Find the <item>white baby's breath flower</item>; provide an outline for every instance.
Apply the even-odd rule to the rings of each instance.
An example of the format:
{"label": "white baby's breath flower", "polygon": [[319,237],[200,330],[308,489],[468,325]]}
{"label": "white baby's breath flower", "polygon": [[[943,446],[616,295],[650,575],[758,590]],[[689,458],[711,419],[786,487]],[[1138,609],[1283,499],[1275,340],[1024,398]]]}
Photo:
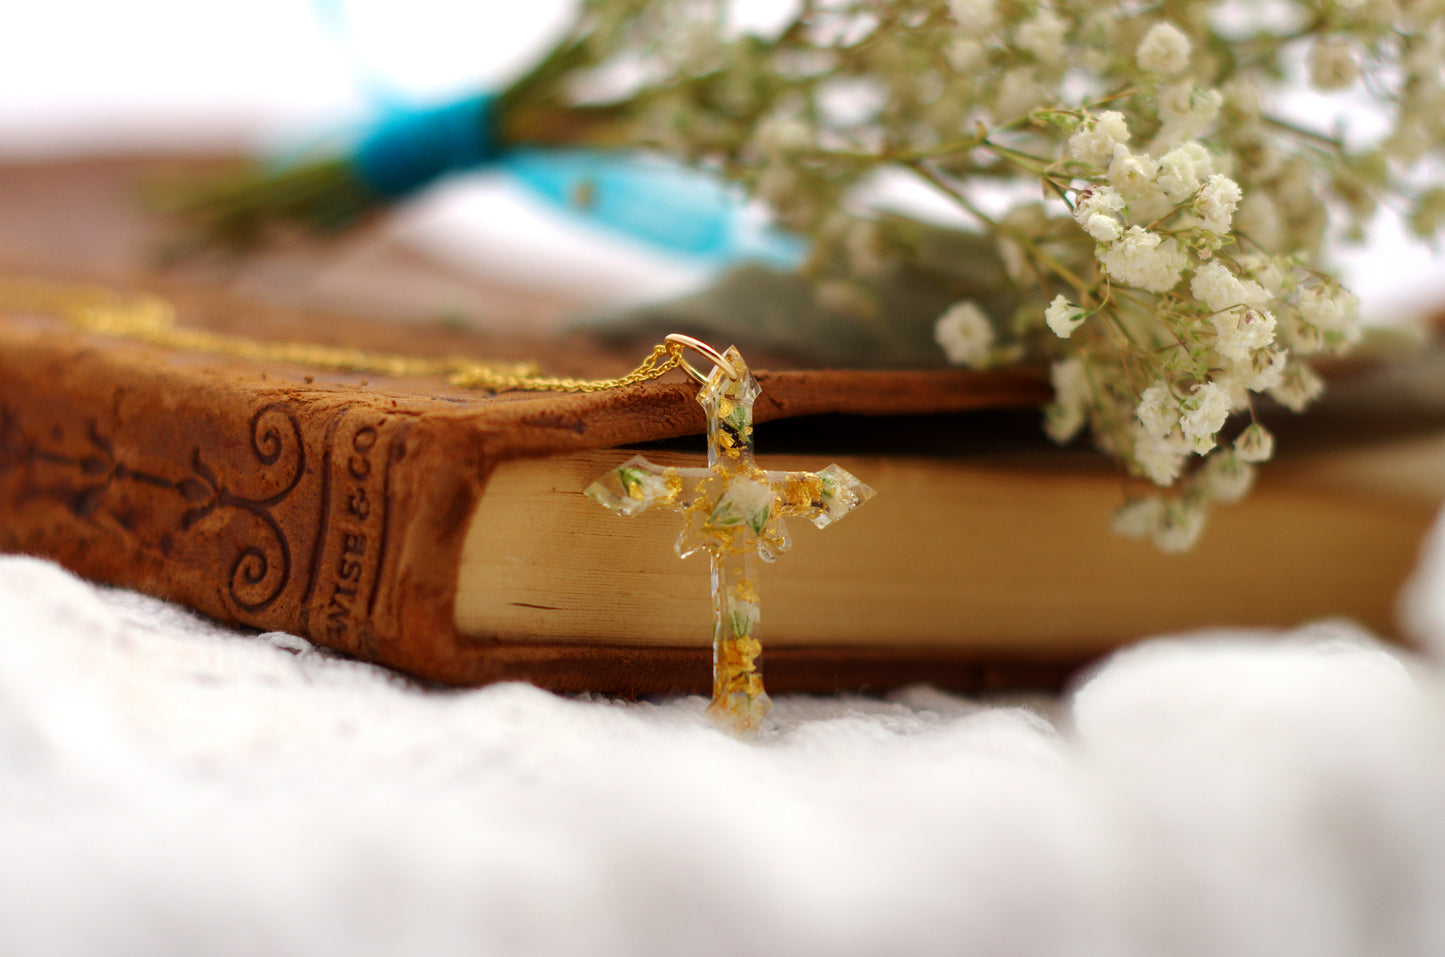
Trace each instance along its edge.
{"label": "white baby's breath flower", "polygon": [[1107,186],[1096,186],[1078,191],[1073,212],[1074,218],[1092,238],[1100,242],[1112,242],[1122,235],[1123,225],[1113,214],[1125,207],[1125,201],[1114,188]]}
{"label": "white baby's breath flower", "polygon": [[1263,309],[1269,305],[1273,297],[1260,283],[1250,279],[1240,281],[1240,303],[1258,309]]}
{"label": "white baby's breath flower", "polygon": [[1262,190],[1253,190],[1242,199],[1234,220],[1235,231],[1244,236],[1260,247],[1272,250],[1278,248],[1283,240],[1285,225],[1275,203]]}
{"label": "white baby's breath flower", "polygon": [[1035,108],[1044,105],[1054,98],[1052,92],[1040,82],[1036,68],[1032,66],[1020,66],[1006,72],[998,82],[992,112],[996,122],[1009,122],[1025,115]]}
{"label": "white baby's breath flower", "polygon": [[727,620],[731,627],[734,634],[739,637],[750,634],[756,629],[760,619],[760,606],[757,601],[748,599],[736,594],[730,594],[726,596]]}
{"label": "white baby's breath flower", "polygon": [[1295,350],[1303,354],[1328,351],[1339,353],[1359,342],[1363,332],[1357,317],[1358,301],[1354,294],[1342,289],[1320,291],[1318,286],[1314,291],[1307,289],[1302,292],[1298,304],[1299,320],[1291,331]]}
{"label": "white baby's breath flower", "polygon": [[981,42],[968,36],[954,36],[945,47],[945,54],[952,69],[959,74],[971,74],[981,69],[986,61],[987,53]]}
{"label": "white baby's breath flower", "polygon": [[1133,462],[1148,480],[1162,487],[1170,486],[1177,480],[1189,451],[1188,440],[1179,433],[1163,436],[1152,434],[1146,430],[1142,424],[1137,424],[1134,431]]}
{"label": "white baby's breath flower", "polygon": [[1288,361],[1288,353],[1285,349],[1266,348],[1253,353],[1247,362],[1237,365],[1232,371],[1241,385],[1249,391],[1260,392],[1271,389],[1279,384]]}
{"label": "white baby's breath flower", "polygon": [[[1203,128],[1220,116],[1220,109],[1224,104],[1224,94],[1209,87],[1197,87],[1192,81],[1182,80],[1171,84],[1159,91],[1159,118],[1165,125],[1181,129],[1187,126]],[[1190,137],[1178,137],[1181,141]]]}
{"label": "white baby's breath flower", "polygon": [[1257,118],[1261,115],[1261,91],[1259,83],[1249,77],[1237,76],[1226,82],[1221,89],[1228,108],[1249,121]]}
{"label": "white baby's breath flower", "polygon": [[1402,114],[1394,131],[1381,142],[1382,148],[1390,158],[1405,165],[1413,165],[1425,156],[1433,147],[1433,137],[1418,111],[1411,110]]}
{"label": "white baby's breath flower", "polygon": [[1178,122],[1188,117],[1194,109],[1195,86],[1191,80],[1184,80],[1162,87],[1158,94],[1157,104],[1161,121],[1166,124]]}
{"label": "white baby's breath flower", "polygon": [[1341,37],[1319,38],[1312,45],[1309,55],[1310,82],[1318,89],[1329,91],[1346,89],[1354,83],[1359,73],[1349,41]]}
{"label": "white baby's breath flower", "polygon": [[759,533],[770,512],[774,497],[769,484],[744,475],[737,475],[731,481],[724,494],[714,506],[710,520],[723,526],[745,524],[751,526]]}
{"label": "white baby's breath flower", "polygon": [[1136,50],[1136,62],[1143,71],[1169,75],[1178,74],[1188,67],[1191,44],[1189,38],[1172,23],[1162,21],[1152,26]]}
{"label": "white baby's breath flower", "polygon": [[1029,20],[1018,26],[1015,32],[1015,44],[1020,48],[1026,50],[1042,61],[1051,61],[1060,55],[1068,30],[1067,24],[1050,10],[1041,9]]}
{"label": "white baby's breath flower", "polygon": [[1169,553],[1180,553],[1189,550],[1196,542],[1202,530],[1205,516],[1203,506],[1196,501],[1171,501],[1163,507],[1158,525],[1153,535],[1153,541],[1160,550]]}
{"label": "white baby's breath flower", "polygon": [[1163,502],[1157,495],[1131,499],[1116,510],[1112,518],[1111,527],[1115,534],[1130,538],[1144,538],[1152,535],[1162,516]]}
{"label": "white baby's breath flower", "polygon": [[1238,262],[1244,272],[1260,283],[1270,296],[1277,297],[1284,295],[1291,279],[1287,265],[1278,258],[1257,253],[1252,253],[1238,257]]}
{"label": "white baby's breath flower", "polygon": [[1073,213],[1076,220],[1082,225],[1089,216],[1102,213],[1107,214],[1117,212],[1125,207],[1126,203],[1122,196],[1111,186],[1095,186],[1077,191]]}
{"label": "white baby's breath flower", "polygon": [[1086,117],[1068,142],[1069,153],[1076,161],[1102,167],[1108,164],[1112,159],[1116,145],[1126,143],[1131,136],[1124,115],[1117,111],[1107,111]]}
{"label": "white baby's breath flower", "polygon": [[1235,142],[1233,152],[1237,172],[1258,182],[1274,180],[1282,174],[1287,157],[1277,141],[1261,123],[1237,131],[1234,136]]}
{"label": "white baby's breath flower", "polygon": [[993,29],[997,22],[998,16],[994,0],[949,0],[948,6],[956,23],[969,35],[977,36],[985,34]]}
{"label": "white baby's breath flower", "polygon": [[1212,159],[1202,145],[1196,142],[1187,142],[1170,150],[1160,159],[1157,184],[1169,199],[1180,202],[1190,197],[1199,190],[1203,182],[1212,175]]}
{"label": "white baby's breath flower", "polygon": [[[1106,137],[1114,144],[1125,143],[1130,139],[1130,131],[1128,127],[1126,118],[1123,113],[1113,110],[1100,112],[1095,118],[1097,132]],[[1107,153],[1112,155],[1112,144]]]}
{"label": "white baby's breath flower", "polygon": [[1217,372],[1213,375],[1212,379],[1227,395],[1231,412],[1243,411],[1249,407],[1249,391],[1238,376],[1234,374],[1234,370],[1238,366],[1233,366],[1226,372]]}
{"label": "white baby's breath flower", "polygon": [[1152,292],[1166,292],[1177,284],[1187,264],[1187,256],[1175,239],[1162,237],[1139,226],[1132,226],[1117,242],[1099,248],[1098,259],[1108,274],[1117,281]]}
{"label": "white baby's breath flower", "polygon": [[1059,338],[1068,339],[1076,328],[1083,323],[1085,317],[1083,310],[1073,304],[1064,295],[1057,295],[1045,311],[1045,321],[1048,326]]}
{"label": "white baby's breath flower", "polygon": [[1099,242],[1108,243],[1119,239],[1123,234],[1123,224],[1113,216],[1101,213],[1097,213],[1089,216],[1083,224],[1084,231],[1092,238]]}
{"label": "white baby's breath flower", "polygon": [[1308,323],[1328,332],[1339,333],[1353,341],[1359,337],[1358,314],[1359,298],[1346,289],[1319,284],[1300,289],[1297,305],[1302,319]]}
{"label": "white baby's breath flower", "polygon": [[1194,297],[1204,304],[1214,313],[1243,302],[1243,284],[1222,263],[1211,262],[1198,267],[1190,284],[1190,290]]}
{"label": "white baby's breath flower", "polygon": [[1130,198],[1128,209],[1129,217],[1133,222],[1147,223],[1162,219],[1170,215],[1175,209],[1176,204],[1167,197],[1156,181],[1150,185],[1139,194]]}
{"label": "white baby's breath flower", "polygon": [[1217,89],[1198,89],[1188,80],[1169,86],[1160,91],[1158,102],[1162,126],[1151,144],[1151,152],[1162,154],[1174,146],[1199,136],[1213,124],[1219,114],[1223,101],[1223,94]]}
{"label": "white baby's breath flower", "polygon": [[1022,283],[1031,278],[1030,270],[1031,259],[1026,248],[1010,237],[1006,236],[999,236],[996,241],[996,248],[1004,267],[1005,273],[1016,282]]}
{"label": "white baby's breath flower", "polygon": [[1232,219],[1242,195],[1240,187],[1232,180],[1220,174],[1213,174],[1200,190],[1194,202],[1194,211],[1200,218],[1201,227],[1216,234],[1223,234],[1229,231]]}
{"label": "white baby's breath flower", "polygon": [[1199,128],[1202,129],[1212,123],[1218,116],[1223,104],[1223,94],[1219,89],[1207,88],[1201,89],[1196,87],[1191,97],[1191,106],[1188,119],[1199,124]]}
{"label": "white baby's breath flower", "polygon": [[1039,238],[1048,227],[1049,219],[1041,203],[1028,203],[1013,208],[1000,220],[996,238],[996,247],[1008,275],[1017,282],[1023,282],[1033,277],[1030,270],[1031,256],[1024,243]]}
{"label": "white baby's breath flower", "polygon": [[1271,185],[1273,198],[1287,218],[1303,220],[1320,210],[1319,178],[1309,165],[1297,157],[1282,164],[1280,171],[1274,178]]}
{"label": "white baby's breath flower", "polygon": [[1050,376],[1055,396],[1045,409],[1045,430],[1053,440],[1062,444],[1071,440],[1081,431],[1087,420],[1087,409],[1092,400],[1087,371],[1082,359],[1076,356],[1057,361],[1051,365]]}
{"label": "white baby's breath flower", "polygon": [[1272,457],[1274,449],[1274,439],[1272,434],[1260,424],[1254,422],[1235,439],[1234,448],[1236,454],[1243,462],[1258,463],[1267,461]]}
{"label": "white baby's breath flower", "polygon": [[1215,313],[1212,320],[1216,333],[1215,350],[1222,357],[1235,363],[1248,363],[1255,351],[1267,347],[1273,343],[1275,336],[1276,320],[1270,312],[1237,306],[1228,310]]}
{"label": "white baby's breath flower", "polygon": [[1302,320],[1297,311],[1287,311],[1283,313],[1285,320],[1280,327],[1281,335],[1292,352],[1297,355],[1311,355],[1325,351],[1327,347],[1324,331]]}
{"label": "white baby's breath flower", "polygon": [[1200,503],[1194,500],[1166,501],[1157,495],[1129,500],[1114,513],[1111,526],[1115,533],[1128,538],[1151,538],[1157,547],[1166,552],[1184,552],[1194,544],[1203,528],[1204,510]]}
{"label": "white baby's breath flower", "polygon": [[822,528],[841,518],[864,501],[872,494],[868,487],[851,474],[834,464],[824,468],[817,474],[822,481],[822,499],[824,504],[825,514],[811,519],[816,527]]}
{"label": "white baby's breath flower", "polygon": [[1121,194],[1127,196],[1136,196],[1148,189],[1157,175],[1158,163],[1146,153],[1134,153],[1130,151],[1127,144],[1115,144],[1114,156],[1107,173],[1109,182]]}
{"label": "white baby's breath flower", "polygon": [[1300,412],[1323,393],[1324,385],[1323,381],[1308,365],[1297,362],[1286,368],[1279,384],[1268,390],[1268,394],[1281,404],[1295,412]]}
{"label": "white baby's breath flower", "polygon": [[1180,419],[1180,427],[1193,450],[1201,454],[1214,447],[1216,434],[1225,422],[1232,408],[1232,398],[1229,389],[1214,381],[1210,381],[1195,386],[1182,405],[1184,411]]}
{"label": "white baby's breath flower", "polygon": [[991,324],[979,307],[970,300],[954,304],[935,324],[935,340],[944,350],[950,362],[973,368],[983,368],[988,364],[995,335]]}
{"label": "white baby's breath flower", "polygon": [[1235,452],[1228,450],[1218,450],[1209,455],[1199,473],[1199,488],[1208,500],[1219,503],[1233,503],[1243,498],[1251,488],[1256,476],[1256,470]]}
{"label": "white baby's breath flower", "polygon": [[1164,437],[1175,431],[1179,425],[1180,413],[1179,404],[1165,384],[1159,380],[1142,392],[1135,412],[1137,420],[1147,434],[1157,437]]}

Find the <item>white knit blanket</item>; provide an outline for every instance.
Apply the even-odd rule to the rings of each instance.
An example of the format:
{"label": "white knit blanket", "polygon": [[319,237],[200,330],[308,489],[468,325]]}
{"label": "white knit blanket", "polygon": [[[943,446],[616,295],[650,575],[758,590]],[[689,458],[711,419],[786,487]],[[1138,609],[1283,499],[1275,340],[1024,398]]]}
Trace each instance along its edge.
{"label": "white knit blanket", "polygon": [[[883,699],[782,697],[761,740],[741,744],[711,729],[699,698],[640,703],[558,697],[518,684],[467,691],[423,690],[379,668],[339,658],[292,636],[236,634],[143,596],[95,587],[37,560],[1,557],[0,575],[0,952],[54,955],[683,954],[1218,955],[1445,954],[1445,697],[1436,665],[1386,648],[1345,623],[1312,624],[1289,634],[1230,632],[1155,640],[1115,656],[1064,699],[986,703],[919,687]],[[1412,620],[1426,638],[1445,639],[1445,534],[1439,533],[1412,589]]]}

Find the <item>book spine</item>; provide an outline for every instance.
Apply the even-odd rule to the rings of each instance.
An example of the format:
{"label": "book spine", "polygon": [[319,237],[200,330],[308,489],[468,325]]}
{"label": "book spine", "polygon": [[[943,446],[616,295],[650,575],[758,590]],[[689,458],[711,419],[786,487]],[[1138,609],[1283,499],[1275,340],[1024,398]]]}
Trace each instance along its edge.
{"label": "book spine", "polygon": [[[184,603],[225,622],[302,634],[332,648],[415,669],[417,656],[435,659],[455,637],[451,622],[460,536],[481,487],[480,472],[454,467],[443,481],[445,512],[460,521],[433,518],[432,487],[415,473],[435,468],[420,445],[415,415],[354,394],[301,389],[256,373],[238,375],[191,358],[171,362],[156,351],[128,343],[77,344],[75,337],[28,335],[9,327],[0,332],[0,549],[48,557],[87,577]],[[414,611],[406,606],[420,598],[427,605]]]}

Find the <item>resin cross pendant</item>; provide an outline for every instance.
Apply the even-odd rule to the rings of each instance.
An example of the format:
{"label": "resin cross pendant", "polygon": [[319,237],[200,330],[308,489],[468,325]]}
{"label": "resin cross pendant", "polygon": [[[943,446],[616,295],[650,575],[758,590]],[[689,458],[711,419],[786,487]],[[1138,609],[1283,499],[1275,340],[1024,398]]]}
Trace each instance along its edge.
{"label": "resin cross pendant", "polygon": [[790,547],[784,516],[806,517],[821,529],[872,497],[875,491],[835,464],[816,473],[764,471],[753,461],[752,408],[761,390],[734,347],[721,356],[709,349],[705,352],[722,360],[705,380],[691,367],[684,367],[704,384],[697,398],[706,412],[708,427],[708,468],[662,468],[637,455],[592,484],[585,493],[604,506],[626,517],[654,507],[683,513],[686,521],[674,547],[682,558],[704,549],[710,557],[714,618],[714,683],[709,713],[719,725],[741,736],[755,732],[769,704],[757,662],[761,647],[756,635],[759,613],[755,556],[770,562]]}

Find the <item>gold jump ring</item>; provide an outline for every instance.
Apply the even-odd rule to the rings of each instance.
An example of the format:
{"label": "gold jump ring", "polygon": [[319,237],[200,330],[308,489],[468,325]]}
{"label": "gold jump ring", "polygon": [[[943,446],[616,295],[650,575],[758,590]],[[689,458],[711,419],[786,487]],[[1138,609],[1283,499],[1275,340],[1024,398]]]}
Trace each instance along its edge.
{"label": "gold jump ring", "polygon": [[[695,338],[681,334],[670,334],[665,337],[665,341],[675,343],[701,354],[723,371],[729,379],[737,379],[737,371],[718,350]],[[683,357],[679,351],[678,360],[680,367],[700,384],[706,385],[709,379]]]}

